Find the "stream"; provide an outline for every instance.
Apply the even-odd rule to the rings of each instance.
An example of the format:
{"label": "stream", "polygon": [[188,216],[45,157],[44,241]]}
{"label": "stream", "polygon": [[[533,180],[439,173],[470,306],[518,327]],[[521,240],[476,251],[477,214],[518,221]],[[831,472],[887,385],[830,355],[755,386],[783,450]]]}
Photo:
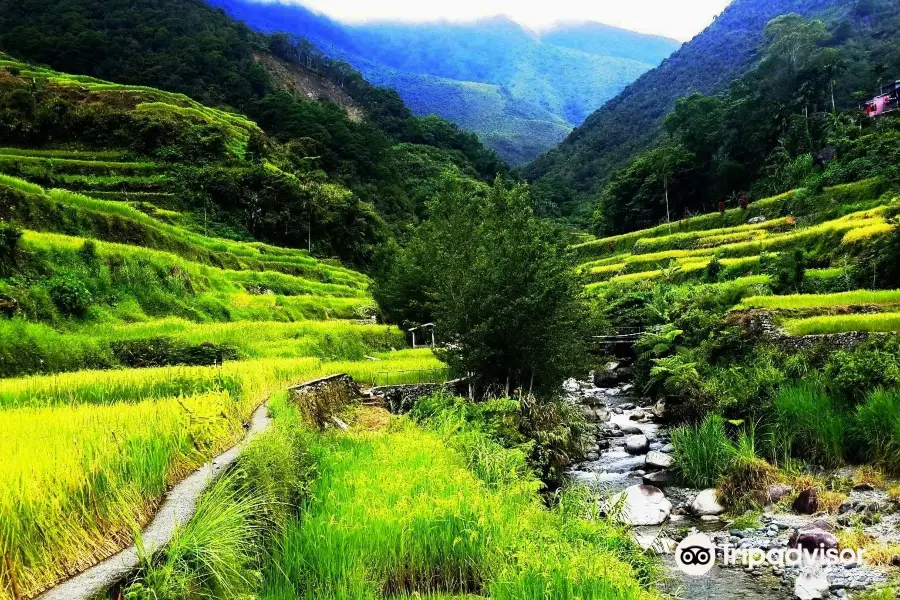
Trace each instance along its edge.
{"label": "stream", "polygon": [[[851,598],[855,593],[887,579],[885,572],[864,565],[846,566],[842,564],[824,563],[816,567],[758,567],[751,570],[741,567],[723,567],[718,562],[707,574],[694,577],[685,575],[676,565],[673,552],[677,542],[689,534],[700,532],[707,534],[716,545],[730,543],[743,548],[758,548],[764,551],[788,548],[791,535],[822,523],[810,516],[773,512],[771,505],[762,515],[762,528],[742,531],[728,529],[733,524],[723,516],[694,517],[690,505],[701,491],[673,486],[675,474],[672,468],[670,434],[661,417],[664,408],[635,396],[627,377],[615,378],[606,373],[587,382],[569,380],[563,385],[569,401],[579,406],[596,431],[597,447],[588,453],[585,461],[574,465],[567,474],[572,480],[587,486],[608,498],[634,486],[650,486],[672,504],[660,524],[634,527],[635,540],[645,548],[653,548],[663,555],[667,578],[659,587],[676,597],[691,599],[786,600],[797,598]],[[816,591],[806,595],[796,587],[795,580],[801,575],[812,580],[810,584]],[[898,529],[900,518],[890,515],[892,531]],[[867,492],[853,492],[850,497],[865,500]]]}

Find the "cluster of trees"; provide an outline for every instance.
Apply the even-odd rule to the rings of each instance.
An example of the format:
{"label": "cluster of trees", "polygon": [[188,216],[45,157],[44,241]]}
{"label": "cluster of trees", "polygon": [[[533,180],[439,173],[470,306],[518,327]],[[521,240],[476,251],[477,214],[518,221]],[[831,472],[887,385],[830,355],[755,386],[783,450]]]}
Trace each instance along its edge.
{"label": "cluster of trees", "polygon": [[[341,221],[366,224],[349,228],[363,236],[352,251],[339,251],[340,244],[325,243],[317,249],[365,266],[372,253],[363,251],[387,236],[398,235],[422,213],[422,188],[430,190],[434,182],[417,179],[413,175],[451,168],[462,176],[489,181],[509,170],[496,154],[484,148],[476,137],[439,118],[415,118],[394,91],[373,87],[346,64],[327,58],[301,39],[283,34],[268,36],[256,33],[201,0],[111,0],[98,5],[94,0],[0,0],[0,49],[15,57],[49,65],[57,70],[183,93],[210,106],[226,106],[255,119],[270,137],[288,150],[293,173],[304,179],[324,179],[353,192],[353,199],[323,202],[358,212],[341,216]],[[352,121],[343,109],[328,101],[311,101],[280,90],[273,77],[253,58],[264,53],[306,69],[341,86],[365,114],[363,122]],[[242,205],[256,205],[260,197],[271,196],[272,185],[255,187],[267,174],[262,171],[241,173],[223,187],[243,192]],[[281,225],[272,228],[290,233],[277,239],[281,244],[305,247],[309,236],[295,237]],[[231,195],[207,196],[206,201],[219,202],[220,213],[234,206]],[[105,145],[132,148],[128,140],[108,139]],[[394,147],[411,145],[417,149],[394,152]],[[234,215],[245,223],[247,215]]]}
{"label": "cluster of trees", "polygon": [[570,267],[565,244],[546,221],[535,217],[527,186],[520,184],[511,187],[500,179],[490,186],[446,175],[433,199],[427,203],[428,218],[414,230],[406,247],[387,246],[381,255],[372,293],[388,317],[398,323],[434,322],[439,336],[447,343],[446,360],[459,373],[473,374],[476,393],[508,393],[512,390],[555,393],[563,379],[585,366],[586,332],[589,315],[580,284]]}
{"label": "cluster of trees", "polygon": [[[870,176],[894,177],[892,162],[896,152],[889,149],[886,157],[879,149],[896,145],[897,133],[894,121],[871,122],[858,108],[859,102],[873,92],[850,93],[851,86],[861,85],[889,67],[878,58],[900,57],[897,52],[874,42],[861,46],[867,28],[854,18],[829,28],[825,22],[790,14],[773,19],[765,29],[766,40],[758,65],[733,83],[727,93],[712,95],[695,94],[679,99],[664,120],[665,139],[655,148],[640,155],[625,168],[615,171],[600,195],[593,222],[598,233],[609,234],[651,226],[667,218],[680,219],[690,213],[713,210],[723,202],[735,208],[743,192],[756,199],[802,186],[817,187],[853,181]],[[900,24],[900,11],[895,6],[890,14],[877,22]],[[875,10],[874,0],[866,5]]]}

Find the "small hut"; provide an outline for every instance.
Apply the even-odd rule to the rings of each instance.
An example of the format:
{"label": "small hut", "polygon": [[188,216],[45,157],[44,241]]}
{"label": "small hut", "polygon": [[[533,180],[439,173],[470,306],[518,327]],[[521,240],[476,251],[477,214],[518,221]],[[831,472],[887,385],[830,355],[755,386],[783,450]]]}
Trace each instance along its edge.
{"label": "small hut", "polygon": [[435,347],[434,327],[435,329],[434,323],[428,323],[414,327],[407,330],[411,337],[411,343],[413,348],[430,346],[431,347]]}

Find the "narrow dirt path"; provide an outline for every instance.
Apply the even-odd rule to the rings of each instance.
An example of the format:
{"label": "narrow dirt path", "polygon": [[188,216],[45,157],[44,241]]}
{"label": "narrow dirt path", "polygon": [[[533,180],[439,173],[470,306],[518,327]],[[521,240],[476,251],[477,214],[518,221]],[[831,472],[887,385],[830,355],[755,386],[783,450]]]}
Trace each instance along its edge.
{"label": "narrow dirt path", "polygon": [[[252,415],[250,425],[244,437],[239,443],[202,466],[172,488],[152,520],[142,533],[143,545],[151,552],[162,548],[168,544],[175,530],[189,521],[195,512],[198,499],[205,489],[232,465],[244,447],[253,439],[268,428],[271,423],[267,404],[262,404]],[[135,544],[127,548],[38,596],[36,600],[89,600],[125,578],[138,567],[138,553]]]}

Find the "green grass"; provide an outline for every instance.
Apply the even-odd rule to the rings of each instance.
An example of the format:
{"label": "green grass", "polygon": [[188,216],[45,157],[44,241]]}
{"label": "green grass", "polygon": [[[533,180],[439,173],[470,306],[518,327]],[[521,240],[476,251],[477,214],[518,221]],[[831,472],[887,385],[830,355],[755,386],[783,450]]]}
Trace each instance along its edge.
{"label": "green grass", "polygon": [[[10,555],[24,593],[30,595],[76,569],[112,554],[131,538],[135,526],[145,523],[168,486],[243,435],[242,423],[267,396],[291,383],[344,372],[364,380],[375,373],[430,368],[431,376],[444,380],[446,373],[434,357],[421,352],[400,354],[396,360],[371,361],[334,363],[304,360],[237,363],[222,368],[134,370],[76,374],[18,380],[0,380],[4,409],[0,413],[0,428],[9,434],[0,437],[0,454],[5,458],[0,478],[0,552]],[[421,370],[417,380],[428,380]]]}
{"label": "green grass", "polygon": [[718,486],[721,478],[730,465],[733,449],[726,434],[723,418],[717,415],[710,415],[698,426],[683,426],[673,430],[671,438],[675,448],[674,453],[675,462],[685,483],[690,486],[701,489]]}
{"label": "green grass", "polygon": [[656,596],[640,587],[634,568],[620,558],[632,547],[626,536],[605,523],[583,521],[584,511],[572,520],[542,507],[535,480],[513,478],[490,484],[473,475],[460,451],[449,449],[440,436],[406,421],[379,432],[328,434],[314,441],[310,452],[317,458],[318,474],[309,503],[297,520],[289,524],[280,540],[272,568],[268,569],[262,598],[269,600],[303,598],[377,598],[386,596],[483,594],[495,598],[652,598]]}
{"label": "green grass", "polygon": [[856,408],[855,436],[861,450],[862,458],[894,474],[900,473],[900,395],[897,391],[875,390],[869,394],[864,403]]}
{"label": "green grass", "polygon": [[760,308],[789,310],[871,305],[881,306],[896,304],[900,304],[900,290],[886,290],[880,291],[859,290],[847,292],[828,294],[801,294],[781,296],[755,296],[744,299],[736,308],[740,309],[749,308]]}
{"label": "green grass", "polygon": [[846,445],[850,428],[849,421],[820,386],[815,383],[803,383],[781,388],[773,401],[776,427],[773,440],[777,455],[794,456],[801,456],[822,465],[835,466],[841,462],[846,454]]}
{"label": "green grass", "polygon": [[789,319],[783,322],[783,327],[792,335],[799,336],[832,334],[850,332],[895,332],[900,331],[900,313],[858,314],[826,316],[820,316],[798,319]]}
{"label": "green grass", "polygon": [[11,156],[42,157],[40,158],[97,161],[119,161],[124,160],[127,156],[127,152],[120,150],[86,150],[74,148],[42,148],[38,149],[28,148],[0,148],[0,155]]}

